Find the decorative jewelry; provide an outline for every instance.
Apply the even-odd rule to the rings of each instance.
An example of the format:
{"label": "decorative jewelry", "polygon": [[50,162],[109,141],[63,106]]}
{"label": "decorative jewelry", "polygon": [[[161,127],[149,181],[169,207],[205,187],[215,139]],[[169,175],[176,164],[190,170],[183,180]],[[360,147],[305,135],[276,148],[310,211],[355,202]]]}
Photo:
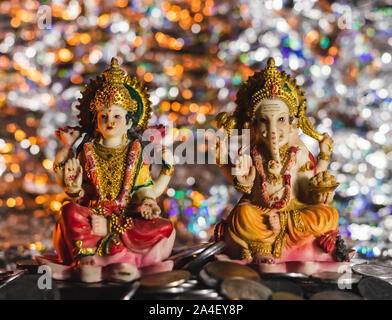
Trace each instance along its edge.
{"label": "decorative jewelry", "polygon": [[160,173],[160,174],[164,175],[171,176],[174,174],[174,165],[169,166],[171,165],[166,166],[164,165],[161,170]]}
{"label": "decorative jewelry", "polygon": [[59,170],[57,169],[64,170],[65,164],[65,160],[61,162],[54,165],[53,168],[54,171]]}
{"label": "decorative jewelry", "polygon": [[123,140],[122,138],[123,142],[126,142],[128,139],[128,137],[126,133],[123,134]]}
{"label": "decorative jewelry", "polygon": [[285,169],[284,176],[284,194],[282,199],[275,198],[271,199],[267,191],[266,179],[263,166],[263,161],[262,157],[258,151],[255,145],[252,150],[252,154],[256,169],[260,177],[261,190],[263,197],[263,201],[267,208],[271,208],[280,209],[285,207],[290,200],[291,186],[291,176],[290,171],[295,161],[296,154],[299,149],[296,147],[290,147],[289,159]]}
{"label": "decorative jewelry", "polygon": [[101,256],[110,254],[110,243],[113,241],[117,246],[120,242],[120,236],[126,231],[132,229],[133,225],[133,219],[130,217],[126,217],[123,210],[120,211],[120,217],[115,214],[108,216],[109,224],[109,231],[107,235],[101,239],[98,245],[96,252]]}
{"label": "decorative jewelry", "polygon": [[[82,194],[82,189],[80,188],[81,189],[76,189],[75,191],[70,188],[71,189],[69,189],[65,192],[69,197],[74,198],[80,197],[81,192]],[[75,192],[72,192],[73,191]]]}
{"label": "decorative jewelry", "polygon": [[324,160],[329,162],[330,160],[330,155],[324,152],[320,152],[318,156],[317,157],[318,160]]}
{"label": "decorative jewelry", "polygon": [[306,163],[299,168],[299,172],[304,172],[309,171],[314,169],[314,165],[311,161],[307,161]]}
{"label": "decorative jewelry", "polygon": [[126,110],[134,114],[136,125],[139,129],[145,129],[148,125],[148,121],[151,117],[151,102],[147,92],[147,88],[134,77],[127,76],[124,70],[120,69],[116,58],[112,58],[110,68],[103,72],[103,74],[90,81],[88,85],[86,84],[81,92],[82,96],[76,108],[80,111],[78,117],[80,126],[82,132],[86,132],[90,134],[94,131],[94,125],[97,114],[102,106],[109,106],[113,104],[117,104],[121,106]]}
{"label": "decorative jewelry", "polygon": [[242,192],[246,194],[250,194],[252,190],[253,184],[251,185],[246,186],[239,183],[236,176],[235,175],[233,180],[234,182],[234,186],[236,190]]}
{"label": "decorative jewelry", "polygon": [[95,141],[92,146],[91,151],[95,160],[98,178],[98,183],[102,198],[109,200],[115,199],[120,193],[126,168],[127,157],[129,148],[128,144],[115,148],[106,147]]}
{"label": "decorative jewelry", "polygon": [[77,261],[78,260],[82,258],[82,257],[95,255],[95,251],[97,251],[93,248],[83,248],[83,243],[81,240],[77,240],[75,243],[76,248],[74,249],[74,253]]}

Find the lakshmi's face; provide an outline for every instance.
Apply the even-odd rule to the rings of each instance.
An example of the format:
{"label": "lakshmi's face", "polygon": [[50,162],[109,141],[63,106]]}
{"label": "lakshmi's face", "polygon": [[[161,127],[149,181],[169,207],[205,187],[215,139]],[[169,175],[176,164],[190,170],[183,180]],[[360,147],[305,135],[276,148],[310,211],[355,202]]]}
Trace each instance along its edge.
{"label": "lakshmi's face", "polygon": [[123,136],[132,125],[132,120],[129,120],[129,123],[127,125],[126,117],[127,111],[119,105],[111,105],[108,107],[104,107],[98,112],[97,119],[97,131],[101,133],[104,138],[111,138],[119,136]]}

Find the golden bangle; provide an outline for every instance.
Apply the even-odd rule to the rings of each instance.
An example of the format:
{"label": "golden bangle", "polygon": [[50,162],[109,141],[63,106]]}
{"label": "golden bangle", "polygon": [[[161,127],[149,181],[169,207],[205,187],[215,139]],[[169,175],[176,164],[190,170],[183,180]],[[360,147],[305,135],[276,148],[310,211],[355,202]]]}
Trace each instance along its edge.
{"label": "golden bangle", "polygon": [[250,194],[252,189],[253,185],[251,185],[245,186],[239,183],[236,177],[234,177],[234,186],[236,190],[247,194]]}
{"label": "golden bangle", "polygon": [[73,198],[78,197],[79,197],[82,191],[82,189],[78,189],[80,190],[76,190],[76,192],[71,192],[67,191],[65,192],[68,196]]}
{"label": "golden bangle", "polygon": [[53,166],[53,169],[54,171],[58,169],[63,170],[64,170],[65,165],[65,161],[61,161],[63,162],[58,163]]}
{"label": "golden bangle", "polygon": [[330,161],[330,155],[324,152],[320,152],[318,156],[317,157],[318,160],[323,160]]}
{"label": "golden bangle", "polygon": [[164,175],[171,176],[174,174],[174,165],[169,166],[171,167],[167,167],[165,166],[161,169],[160,174]]}

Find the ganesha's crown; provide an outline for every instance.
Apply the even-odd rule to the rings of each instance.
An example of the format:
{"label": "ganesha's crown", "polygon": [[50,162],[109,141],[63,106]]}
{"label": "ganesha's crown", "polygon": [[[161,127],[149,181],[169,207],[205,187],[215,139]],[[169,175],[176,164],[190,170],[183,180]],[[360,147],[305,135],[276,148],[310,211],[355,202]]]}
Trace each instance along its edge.
{"label": "ganesha's crown", "polygon": [[131,97],[129,92],[124,85],[126,79],[126,75],[125,71],[119,68],[118,62],[116,58],[112,58],[110,68],[106,70],[103,74],[104,80],[101,89],[98,89],[95,95],[90,104],[90,109],[93,113],[98,112],[100,108],[109,106],[115,104],[122,106],[126,110],[131,112],[135,112],[137,108],[137,102],[133,99]]}
{"label": "ganesha's crown", "polygon": [[269,58],[267,62],[267,67],[263,70],[262,70],[260,75],[264,80],[261,88],[254,93],[251,98],[251,107],[250,114],[253,119],[256,109],[261,101],[267,99],[274,99],[278,98],[284,101],[288,107],[291,115],[294,116],[298,116],[299,107],[303,99],[303,94],[299,87],[294,83],[292,78],[285,73],[276,68],[274,58]]}
{"label": "ganesha's crown", "polygon": [[224,127],[228,130],[235,128],[241,129],[250,127],[255,119],[255,113],[262,100],[269,99],[280,99],[285,102],[289,110],[291,116],[298,119],[298,125],[304,133],[318,140],[322,139],[322,136],[317,132],[312,124],[306,116],[306,100],[303,92],[301,88],[292,77],[285,72],[276,68],[274,58],[269,58],[267,62],[267,66],[264,70],[257,72],[241,85],[238,91],[236,99],[237,108],[232,116],[228,117],[227,114],[222,113],[217,116],[218,125]]}

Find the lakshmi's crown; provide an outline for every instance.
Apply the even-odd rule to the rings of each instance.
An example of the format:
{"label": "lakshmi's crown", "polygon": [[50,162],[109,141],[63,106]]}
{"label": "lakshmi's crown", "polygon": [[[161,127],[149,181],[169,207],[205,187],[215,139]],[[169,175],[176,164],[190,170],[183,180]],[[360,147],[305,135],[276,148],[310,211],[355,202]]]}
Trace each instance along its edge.
{"label": "lakshmi's crown", "polygon": [[107,107],[111,105],[116,104],[122,106],[124,109],[133,113],[137,110],[137,102],[133,99],[131,97],[130,93],[124,85],[126,79],[126,75],[125,71],[119,68],[118,62],[116,58],[112,58],[110,68],[104,71],[103,74],[104,80],[102,84],[102,88],[98,89],[95,95],[90,104],[90,111],[94,113],[98,112],[102,107]]}

